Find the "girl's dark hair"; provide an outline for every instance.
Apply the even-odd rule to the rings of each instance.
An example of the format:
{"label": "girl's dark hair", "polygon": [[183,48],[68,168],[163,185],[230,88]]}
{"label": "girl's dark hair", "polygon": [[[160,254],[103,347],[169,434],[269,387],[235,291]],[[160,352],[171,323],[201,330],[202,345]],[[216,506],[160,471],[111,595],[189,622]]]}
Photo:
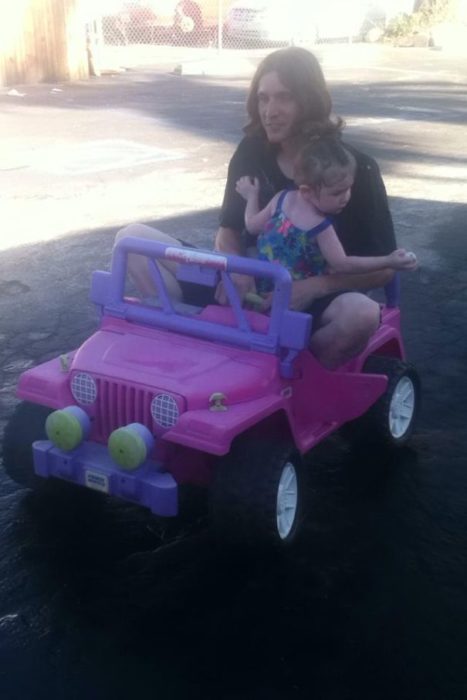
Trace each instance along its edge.
{"label": "girl's dark hair", "polygon": [[[248,135],[260,134],[265,135],[259,116],[257,95],[260,80],[268,73],[276,72],[280,80],[289,91],[300,107],[300,116],[296,126],[297,136],[310,132],[310,126],[333,124],[331,114],[332,102],[320,64],[314,55],[309,51],[301,47],[289,47],[274,51],[266,56],[259,65],[252,80],[246,105],[249,121],[243,131]],[[341,125],[341,120],[337,119],[337,123]]]}
{"label": "girl's dark hair", "polygon": [[355,172],[356,162],[354,156],[342,144],[340,137],[340,129],[334,128],[303,139],[301,147],[294,163],[294,179],[297,185],[305,184],[317,188],[332,185],[340,180],[347,171]]}

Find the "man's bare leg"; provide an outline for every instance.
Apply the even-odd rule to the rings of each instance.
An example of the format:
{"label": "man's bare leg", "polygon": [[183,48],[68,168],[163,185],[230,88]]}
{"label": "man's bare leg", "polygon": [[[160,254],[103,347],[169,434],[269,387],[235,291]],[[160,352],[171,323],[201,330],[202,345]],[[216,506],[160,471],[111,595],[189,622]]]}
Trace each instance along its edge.
{"label": "man's bare leg", "polygon": [[380,318],[380,309],[379,304],[363,294],[350,292],[339,296],[332,301],[323,313],[321,326],[312,336],[310,348],[317,359],[328,369],[335,369],[358,354],[363,350],[371,336],[379,326]]}
{"label": "man's bare leg", "polygon": [[[130,275],[136,287],[144,297],[152,297],[156,296],[156,290],[151,277],[148,267],[148,261],[146,257],[134,254],[130,254],[128,260],[128,267]],[[135,223],[127,226],[120,230],[116,235],[115,242],[126,236],[130,236],[155,240],[171,245],[180,246],[180,242],[171,236],[156,229],[143,224]],[[182,290],[176,278],[177,263],[164,260],[156,260],[157,263],[169,294],[171,298],[177,301],[182,300]]]}

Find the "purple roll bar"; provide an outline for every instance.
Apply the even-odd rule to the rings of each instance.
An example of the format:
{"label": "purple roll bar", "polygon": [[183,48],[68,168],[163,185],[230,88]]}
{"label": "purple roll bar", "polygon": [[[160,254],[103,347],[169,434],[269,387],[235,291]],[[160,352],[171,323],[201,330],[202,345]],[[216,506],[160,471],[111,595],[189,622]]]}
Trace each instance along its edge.
{"label": "purple roll bar", "polygon": [[[170,246],[161,242],[129,237],[120,239],[114,249],[110,274],[98,271],[93,274],[91,293],[92,301],[100,306],[104,314],[136,322],[219,342],[224,342],[272,353],[279,353],[281,349],[292,350],[294,354],[308,345],[312,320],[310,315],[288,310],[292,282],[289,272],[282,266],[240,256],[224,255],[212,251]],[[212,286],[222,279],[237,326],[222,325],[192,315],[182,314],[177,311],[175,302],[170,298],[158,266],[154,261],[164,259],[195,267],[190,279]],[[261,332],[252,329],[248,313],[242,306],[240,298],[230,276],[232,272],[272,279],[274,283],[273,298],[267,331]],[[129,253],[142,255],[148,258],[153,281],[162,307],[132,303],[124,297],[127,259]]]}

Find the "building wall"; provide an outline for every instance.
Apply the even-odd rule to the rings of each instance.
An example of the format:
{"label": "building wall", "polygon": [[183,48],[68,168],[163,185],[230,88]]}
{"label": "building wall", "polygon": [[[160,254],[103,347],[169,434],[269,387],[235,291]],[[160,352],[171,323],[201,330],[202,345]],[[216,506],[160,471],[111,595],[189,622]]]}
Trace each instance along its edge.
{"label": "building wall", "polygon": [[56,82],[84,78],[89,75],[86,41],[86,19],[83,0],[14,0],[14,2],[0,2],[0,84],[9,85],[44,82]]}

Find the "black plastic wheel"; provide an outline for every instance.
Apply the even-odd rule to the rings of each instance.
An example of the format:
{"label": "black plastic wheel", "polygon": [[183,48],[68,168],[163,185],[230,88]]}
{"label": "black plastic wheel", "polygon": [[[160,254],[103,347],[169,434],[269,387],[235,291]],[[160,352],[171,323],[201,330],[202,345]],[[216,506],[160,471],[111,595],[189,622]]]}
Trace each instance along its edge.
{"label": "black plastic wheel", "polygon": [[364,416],[344,426],[346,437],[355,438],[359,441],[365,440],[372,444],[379,444],[391,447],[400,447],[406,444],[412,435],[416,419],[420,408],[421,390],[419,377],[414,367],[410,364],[399,359],[374,355],[368,358],[364,366],[363,371],[370,374],[382,374],[388,376],[388,385],[385,392]]}
{"label": "black plastic wheel", "polygon": [[4,470],[11,479],[23,487],[34,488],[44,484],[44,479],[35,475],[33,467],[32,443],[37,440],[46,439],[45,428],[45,422],[48,415],[52,412],[50,408],[27,402],[21,402],[16,408],[6,426],[4,435],[3,448],[3,462]]}
{"label": "black plastic wheel", "polygon": [[275,545],[290,545],[297,536],[303,515],[305,495],[304,470],[301,459],[291,444],[278,443],[248,436],[241,436],[234,441],[230,454],[219,461],[211,494],[211,514],[216,536],[234,543],[256,544],[260,542]]}

